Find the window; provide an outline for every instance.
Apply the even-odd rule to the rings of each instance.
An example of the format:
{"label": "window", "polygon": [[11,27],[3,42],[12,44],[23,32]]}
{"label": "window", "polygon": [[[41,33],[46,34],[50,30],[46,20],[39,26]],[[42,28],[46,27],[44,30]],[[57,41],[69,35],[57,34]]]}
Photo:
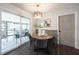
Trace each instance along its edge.
{"label": "window", "polygon": [[7,22],[7,35],[14,35],[14,23]]}
{"label": "window", "polygon": [[30,29],[29,30],[30,26],[30,20],[27,18],[21,18],[22,28],[22,30],[25,30],[29,31]]}
{"label": "window", "polygon": [[28,23],[29,25],[29,19],[24,17],[21,18],[21,23]]}
{"label": "window", "polygon": [[7,21],[16,22],[20,22],[20,17],[16,15],[10,13],[4,12],[1,13],[2,21]]}
{"label": "window", "polygon": [[30,40],[29,39],[26,35],[25,37],[25,34],[28,30],[29,32],[30,27],[29,29],[30,24],[30,20],[27,18],[19,16],[6,12],[1,12],[1,25],[0,23],[1,27],[1,33],[3,34],[1,40],[1,50],[2,54],[3,54],[13,49],[26,42]]}

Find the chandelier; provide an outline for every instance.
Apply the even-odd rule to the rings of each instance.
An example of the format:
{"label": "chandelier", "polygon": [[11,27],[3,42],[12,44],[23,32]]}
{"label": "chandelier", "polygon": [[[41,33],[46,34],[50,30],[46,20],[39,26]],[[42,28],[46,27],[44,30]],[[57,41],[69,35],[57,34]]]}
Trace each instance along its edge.
{"label": "chandelier", "polygon": [[[39,11],[37,11],[33,13],[34,20],[35,19],[41,19],[43,17],[43,13]],[[38,4],[35,6],[39,8],[39,5]]]}
{"label": "chandelier", "polygon": [[33,16],[35,20],[36,19],[41,19],[43,16],[44,15],[40,12],[34,12]]}

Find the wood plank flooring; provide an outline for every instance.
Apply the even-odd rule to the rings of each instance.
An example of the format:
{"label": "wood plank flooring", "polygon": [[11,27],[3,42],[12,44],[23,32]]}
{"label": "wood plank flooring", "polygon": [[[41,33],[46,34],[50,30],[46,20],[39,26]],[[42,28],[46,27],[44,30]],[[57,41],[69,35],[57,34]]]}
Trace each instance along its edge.
{"label": "wood plank flooring", "polygon": [[72,47],[67,46],[63,45],[53,45],[50,50],[51,53],[46,52],[45,50],[39,49],[38,51],[34,51],[34,50],[33,46],[30,46],[29,43],[30,42],[26,43],[19,47],[14,50],[7,53],[4,55],[79,55],[79,50]]}

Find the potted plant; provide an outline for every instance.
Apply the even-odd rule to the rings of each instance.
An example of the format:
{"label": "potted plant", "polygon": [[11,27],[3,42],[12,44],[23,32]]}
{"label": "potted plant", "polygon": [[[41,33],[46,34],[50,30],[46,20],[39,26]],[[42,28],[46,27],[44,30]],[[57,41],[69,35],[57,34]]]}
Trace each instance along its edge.
{"label": "potted plant", "polygon": [[15,35],[16,38],[19,38],[19,32],[16,32]]}

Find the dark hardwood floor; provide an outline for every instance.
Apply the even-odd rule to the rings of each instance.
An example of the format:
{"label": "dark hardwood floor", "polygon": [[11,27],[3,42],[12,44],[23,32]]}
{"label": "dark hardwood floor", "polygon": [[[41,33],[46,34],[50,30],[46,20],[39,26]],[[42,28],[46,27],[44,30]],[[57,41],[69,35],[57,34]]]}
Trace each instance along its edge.
{"label": "dark hardwood floor", "polygon": [[67,46],[63,45],[53,45],[49,51],[51,53],[49,53],[46,51],[42,49],[40,49],[36,51],[35,52],[33,46],[30,46],[29,43],[30,42],[26,43],[19,47],[14,50],[11,51],[5,54],[6,55],[79,55],[79,50],[72,47]]}

